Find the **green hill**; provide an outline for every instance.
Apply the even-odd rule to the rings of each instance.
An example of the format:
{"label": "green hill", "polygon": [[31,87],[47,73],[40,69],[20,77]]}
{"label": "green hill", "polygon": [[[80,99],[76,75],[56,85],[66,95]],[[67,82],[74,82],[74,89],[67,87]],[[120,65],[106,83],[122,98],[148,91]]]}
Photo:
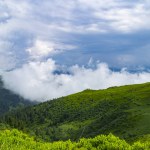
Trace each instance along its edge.
{"label": "green hill", "polygon": [[0,118],[1,122],[9,124],[13,128],[17,128],[23,131],[39,138],[43,140],[49,141],[66,140],[70,139],[76,141],[82,137],[88,138],[93,137],[100,134],[107,134],[111,133],[121,138],[131,142],[137,139],[141,139],[143,137],[149,137],[150,131],[150,83],[146,83],[144,84],[123,86],[119,87],[114,87],[104,90],[86,90],[82,92],[71,95],[46,102],[9,113],[3,117]]}
{"label": "green hill", "polygon": [[19,96],[16,94],[15,94],[8,90],[3,87],[3,84],[1,80],[1,76],[0,79],[0,115],[2,115],[7,112],[15,109],[18,108],[26,106],[33,105],[34,103],[24,99],[20,96]]}

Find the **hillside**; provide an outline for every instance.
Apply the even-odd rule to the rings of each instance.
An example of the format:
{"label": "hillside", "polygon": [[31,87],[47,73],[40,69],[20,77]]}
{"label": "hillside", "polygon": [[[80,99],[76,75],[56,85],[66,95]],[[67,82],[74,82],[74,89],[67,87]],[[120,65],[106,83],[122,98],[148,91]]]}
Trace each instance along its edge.
{"label": "hillside", "polygon": [[111,133],[124,139],[131,142],[135,140],[140,138],[149,136],[150,132],[150,83],[146,83],[144,84],[123,86],[119,87],[114,87],[104,90],[86,90],[82,92],[71,95],[42,103],[37,105],[25,108],[20,111],[15,111],[6,115],[0,119],[2,123],[3,122],[9,124],[12,128],[17,128],[26,132],[43,140],[50,141],[65,140],[70,139],[75,141],[82,137],[94,137],[100,134],[107,134]]}
{"label": "hillside", "polygon": [[3,84],[0,77],[0,115],[4,115],[3,114],[14,109],[26,106],[33,105],[34,103],[28,100],[23,99],[22,97],[17,95],[18,94],[15,94],[8,90],[3,87]]}

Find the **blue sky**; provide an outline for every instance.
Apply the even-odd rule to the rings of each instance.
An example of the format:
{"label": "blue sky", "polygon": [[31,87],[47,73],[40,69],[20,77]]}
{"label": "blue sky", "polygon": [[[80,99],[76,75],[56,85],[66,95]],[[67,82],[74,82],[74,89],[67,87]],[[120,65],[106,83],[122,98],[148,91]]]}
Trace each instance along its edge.
{"label": "blue sky", "polygon": [[[15,90],[13,91],[30,99],[46,99],[65,95],[82,90],[86,88],[92,88],[96,89],[105,88],[115,85],[120,85],[138,83],[149,81],[148,77],[144,77],[140,78],[138,74],[131,74],[128,72],[121,72],[120,70],[134,70],[135,72],[141,70],[141,73],[146,73],[149,77],[150,58],[150,0],[125,0],[50,0],[45,0],[41,2],[40,0],[24,0],[20,1],[14,0],[0,0],[0,72],[6,87]],[[33,96],[27,89],[37,88],[39,91],[46,88],[43,87],[52,88],[52,91],[60,90],[60,94],[47,95],[47,93],[41,92],[41,96]],[[137,80],[135,81],[126,80],[113,82],[113,73],[119,73],[122,75],[126,75],[127,78],[131,78],[130,75],[137,75]],[[77,87],[76,83],[72,83],[73,78],[81,79],[79,75],[82,71],[87,73],[87,79],[80,82],[85,86]],[[93,76],[97,75],[95,71],[100,71],[98,76],[95,80],[99,80],[99,83],[91,84],[90,77],[88,73],[91,69]],[[109,74],[111,79],[110,84],[101,84],[100,76],[104,76],[106,81]],[[68,77],[66,74],[58,75],[52,75],[57,70],[62,70],[62,72],[69,72]],[[20,77],[20,82],[18,82],[17,88],[14,89],[15,83],[12,82]],[[119,69],[120,72],[111,72],[111,68]],[[25,80],[31,80],[32,85],[26,84]],[[102,72],[99,69],[103,66],[105,68]],[[21,72],[24,72],[24,76],[21,78]],[[49,86],[53,84],[53,88]],[[77,68],[76,71],[71,71]]]}

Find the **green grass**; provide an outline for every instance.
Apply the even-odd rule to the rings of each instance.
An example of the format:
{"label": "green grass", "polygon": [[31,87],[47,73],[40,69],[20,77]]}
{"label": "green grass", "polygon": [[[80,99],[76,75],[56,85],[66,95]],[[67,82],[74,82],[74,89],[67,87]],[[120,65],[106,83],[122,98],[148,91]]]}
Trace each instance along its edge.
{"label": "green grass", "polygon": [[37,137],[39,139],[46,141],[51,141],[66,140],[70,139],[76,141],[81,137],[89,138],[101,134],[107,134],[111,133],[117,136],[130,142],[132,142],[149,134],[150,134],[150,83],[144,83],[146,84],[128,85],[129,86],[114,87],[104,90],[87,90],[74,94],[64,97],[49,101],[33,106],[19,110],[9,113],[0,118],[1,123],[9,124],[12,128],[16,128]]}

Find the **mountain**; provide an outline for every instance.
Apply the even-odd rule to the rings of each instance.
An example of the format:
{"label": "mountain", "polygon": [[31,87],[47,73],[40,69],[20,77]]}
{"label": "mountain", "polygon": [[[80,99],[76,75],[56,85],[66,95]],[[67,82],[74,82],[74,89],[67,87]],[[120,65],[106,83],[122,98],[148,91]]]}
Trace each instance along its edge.
{"label": "mountain", "polygon": [[26,106],[32,105],[35,103],[33,102],[32,102],[23,98],[22,97],[17,95],[18,94],[15,94],[9,90],[5,89],[3,85],[3,83],[0,77],[0,115],[4,115],[3,114],[14,109]]}
{"label": "mountain", "polygon": [[38,138],[47,141],[67,140],[70,139],[76,141],[82,137],[88,138],[89,137],[94,137],[100,134],[107,134],[111,133],[121,138],[131,142],[138,139],[143,138],[149,137],[150,133],[150,83],[146,83],[144,84],[130,85],[118,87],[114,87],[103,90],[91,90],[89,89],[82,92],[67,96],[56,99],[18,110],[8,113],[4,116],[0,118],[0,122],[8,124],[13,128],[17,128]]}

